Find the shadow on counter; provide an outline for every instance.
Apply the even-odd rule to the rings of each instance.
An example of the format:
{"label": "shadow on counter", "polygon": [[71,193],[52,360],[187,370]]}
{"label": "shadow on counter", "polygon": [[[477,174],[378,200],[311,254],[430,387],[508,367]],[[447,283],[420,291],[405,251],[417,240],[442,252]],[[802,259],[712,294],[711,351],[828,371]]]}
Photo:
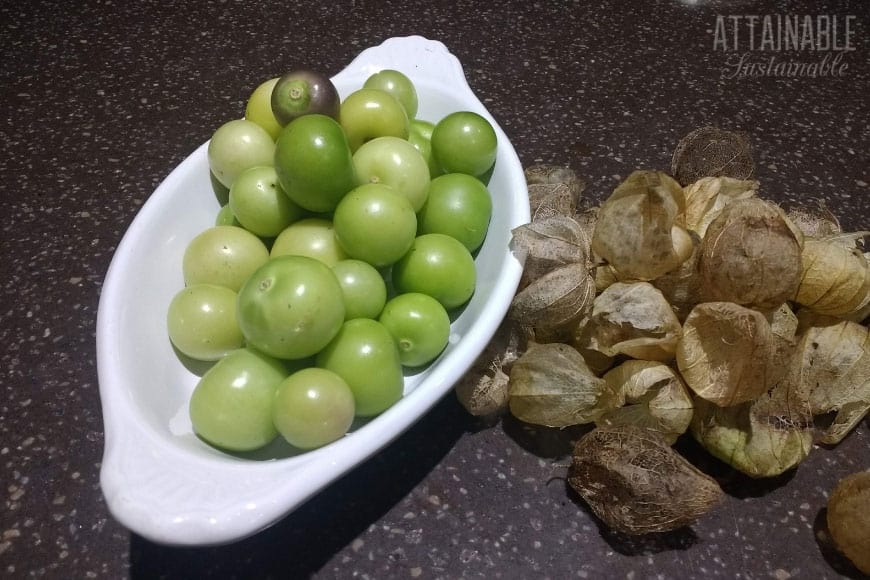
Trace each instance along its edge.
{"label": "shadow on counter", "polygon": [[474,418],[464,411],[453,394],[449,392],[429,413],[396,440],[271,527],[251,537],[229,545],[200,548],[182,548],[159,545],[133,534],[130,541],[130,578],[239,578],[243,577],[286,578],[309,577],[324,567],[335,554],[350,544],[413,490],[437,465],[465,432],[474,430]]}

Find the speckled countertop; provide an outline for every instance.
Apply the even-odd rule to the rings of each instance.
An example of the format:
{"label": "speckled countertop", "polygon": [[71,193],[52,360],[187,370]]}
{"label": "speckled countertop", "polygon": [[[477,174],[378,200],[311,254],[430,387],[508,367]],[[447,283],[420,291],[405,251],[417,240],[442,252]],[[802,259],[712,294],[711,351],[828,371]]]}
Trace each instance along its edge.
{"label": "speckled countertop", "polygon": [[[567,490],[564,478],[571,432],[531,431],[510,418],[488,424],[469,417],[450,394],[406,434],[275,526],[239,544],[209,549],[179,549],[158,546],[126,531],[109,516],[98,482],[103,443],[95,354],[95,322],[102,281],[124,231],[157,184],[223,121],[238,115],[255,84],[301,62],[335,73],[363,49],[389,37],[417,34],[443,42],[464,64],[469,83],[508,133],[522,161],[568,164],[590,183],[586,194],[598,200],[635,168],[667,169],[677,140],[699,125],[716,124],[749,132],[763,193],[776,201],[824,199],[849,230],[870,227],[870,10],[865,2],[650,1],[646,2],[468,1],[246,2],[195,0],[185,2],[89,0],[77,2],[0,2],[0,177],[3,197],[0,328],[0,494],[0,576],[8,578],[263,578],[570,578],[857,578],[860,574],[822,542],[825,499],[839,477],[870,466],[870,427],[865,419],[836,449],[816,448],[798,469],[776,479],[755,481],[737,475],[682,441],[677,445],[718,479],[729,496],[714,512],[690,528],[652,538],[629,540],[600,528],[581,500]],[[737,64],[744,53],[752,61],[834,59],[838,51],[752,51],[745,37],[716,46],[717,16],[820,14],[852,32],[838,69],[812,78],[749,73]]]}

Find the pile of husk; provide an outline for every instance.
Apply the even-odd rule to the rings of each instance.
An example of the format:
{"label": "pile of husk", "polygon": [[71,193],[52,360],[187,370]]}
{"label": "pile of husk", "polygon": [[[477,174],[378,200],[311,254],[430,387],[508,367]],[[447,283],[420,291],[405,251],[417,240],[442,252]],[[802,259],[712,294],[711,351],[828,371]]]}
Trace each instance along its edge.
{"label": "pile of husk", "polygon": [[[503,327],[480,361],[485,372],[472,374],[456,388],[460,400],[471,414],[493,416],[508,411],[522,422],[556,428],[588,424],[591,430],[575,443],[568,481],[602,521],[619,532],[634,534],[667,531],[691,523],[715,506],[724,495],[716,481],[697,469],[671,447],[685,433],[712,455],[752,478],[772,477],[795,468],[818,443],[834,447],[870,411],[870,334],[864,321],[870,311],[870,263],[862,245],[867,232],[844,232],[834,214],[823,206],[784,208],[766,199],[744,158],[736,175],[719,164],[708,169],[678,146],[671,171],[635,170],[598,206],[583,204],[584,183],[569,168],[538,165],[526,169],[533,221],[513,230],[512,251],[525,263],[523,278]],[[690,175],[694,181],[681,183],[671,175]]]}

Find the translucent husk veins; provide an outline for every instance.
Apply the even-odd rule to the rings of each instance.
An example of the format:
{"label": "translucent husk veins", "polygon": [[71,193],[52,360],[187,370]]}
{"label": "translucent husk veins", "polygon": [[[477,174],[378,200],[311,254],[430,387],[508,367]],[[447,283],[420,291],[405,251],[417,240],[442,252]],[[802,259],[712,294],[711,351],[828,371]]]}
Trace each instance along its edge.
{"label": "translucent husk veins", "polygon": [[730,202],[755,196],[760,184],[754,180],[742,180],[723,176],[721,177],[704,177],[684,188],[686,203],[684,222],[686,228],[703,237],[709,224],[721,209]]}
{"label": "translucent husk veins", "polygon": [[711,302],[699,304],[691,311],[683,326],[683,332],[676,349],[676,360],[678,369],[689,388],[699,397],[719,406],[730,406],[753,400],[766,391],[771,386],[768,375],[774,351],[774,339],[768,321],[762,313],[730,302]]}
{"label": "translucent husk veins", "polygon": [[799,338],[791,365],[792,379],[801,399],[806,401],[810,413],[815,416],[835,413],[832,422],[821,432],[821,442],[830,445],[838,444],[870,411],[870,330],[861,324],[836,318],[811,314],[802,316]]}
{"label": "translucent husk veins", "polygon": [[612,267],[620,280],[652,280],[678,267],[691,254],[691,244],[686,247],[688,236],[680,226],[677,219],[685,212],[685,201],[682,188],[673,178],[662,172],[654,171],[635,171],[619,185],[599,209],[592,239],[592,250]]}
{"label": "translucent husk veins", "polygon": [[695,401],[695,409],[690,430],[695,439],[710,453],[734,468],[754,478],[777,476],[797,466],[810,452],[812,445],[812,425],[811,416],[804,403],[787,383],[782,383],[751,401],[728,407],[721,407],[698,397]]}
{"label": "translucent husk veins", "polygon": [[709,225],[701,243],[698,269],[700,276],[702,298],[706,301],[726,301],[762,309],[775,308],[794,297],[801,279],[801,253],[803,236],[778,207],[757,197],[733,201],[723,207]]}
{"label": "translucent husk veins", "polygon": [[682,379],[670,366],[658,362],[641,360],[628,360],[607,372],[603,378],[618,395],[620,400],[624,401],[623,405],[605,413],[596,420],[598,426],[629,425],[644,427],[657,431],[669,444],[673,444],[681,434],[685,432],[690,424],[693,411],[692,398]]}
{"label": "translucent husk veins", "polygon": [[569,345],[557,343],[540,344],[532,343],[526,351],[512,366],[510,376],[509,404],[511,413],[519,419],[529,423],[551,427],[564,427],[594,422],[599,415],[618,405],[618,396],[604,380],[594,375],[578,352]]}
{"label": "translucent husk veins", "polygon": [[624,283],[619,281],[609,286],[595,298],[588,324],[590,336],[589,347],[607,356],[627,355],[633,358],[657,361],[669,361],[674,357],[681,330],[679,321],[660,291],[647,282]]}
{"label": "translucent husk veins", "polygon": [[846,317],[859,312],[870,302],[870,264],[863,253],[855,244],[855,240],[863,238],[866,233],[862,232],[845,236],[839,235],[818,239],[806,239],[801,255],[802,266],[800,279],[794,298],[796,302],[820,314]]}

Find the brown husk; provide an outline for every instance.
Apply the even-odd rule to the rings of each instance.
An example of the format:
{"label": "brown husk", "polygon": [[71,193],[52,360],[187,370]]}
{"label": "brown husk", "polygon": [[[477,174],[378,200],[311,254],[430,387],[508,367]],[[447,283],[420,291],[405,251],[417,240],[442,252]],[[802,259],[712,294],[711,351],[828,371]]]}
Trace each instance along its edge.
{"label": "brown husk", "polygon": [[801,260],[802,235],[787,219],[778,207],[757,197],[733,201],[725,206],[710,224],[702,241],[698,266],[701,282],[702,297],[707,301],[726,301],[762,309],[771,309],[794,297],[800,283],[802,269]]}
{"label": "brown husk", "polygon": [[704,177],[713,177],[726,176],[741,180],[749,179],[754,174],[754,164],[748,135],[742,132],[729,131],[713,126],[705,126],[692,131],[680,140],[673,154],[671,165],[671,173],[681,185],[688,185]]}
{"label": "brown husk", "polygon": [[568,480],[571,487],[585,500],[592,510],[609,528],[631,535],[666,532],[691,524],[722,501],[724,494],[716,481],[699,470],[670,447],[669,443],[656,431],[629,425],[598,427],[585,435],[575,444]]}

